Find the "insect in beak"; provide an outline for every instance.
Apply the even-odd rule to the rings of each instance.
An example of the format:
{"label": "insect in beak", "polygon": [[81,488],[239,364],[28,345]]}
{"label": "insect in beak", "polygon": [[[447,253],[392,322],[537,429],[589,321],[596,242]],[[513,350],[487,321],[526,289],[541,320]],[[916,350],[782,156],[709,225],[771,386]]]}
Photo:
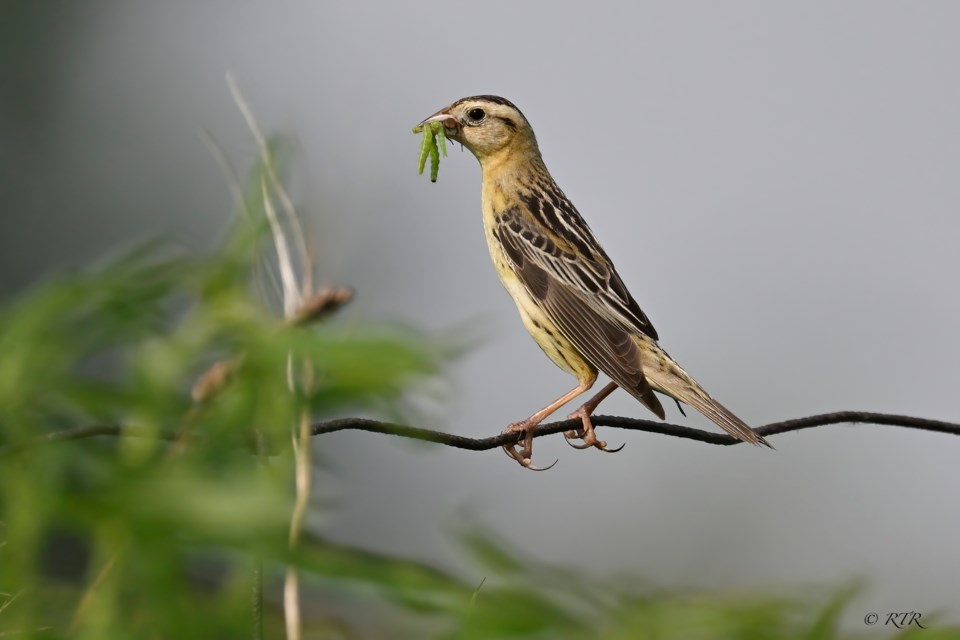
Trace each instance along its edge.
{"label": "insect in beak", "polygon": [[433,115],[422,121],[418,126],[418,128],[422,127],[428,123],[435,122],[441,122],[444,126],[444,132],[447,137],[456,140],[461,129],[461,125],[458,119],[444,110]]}

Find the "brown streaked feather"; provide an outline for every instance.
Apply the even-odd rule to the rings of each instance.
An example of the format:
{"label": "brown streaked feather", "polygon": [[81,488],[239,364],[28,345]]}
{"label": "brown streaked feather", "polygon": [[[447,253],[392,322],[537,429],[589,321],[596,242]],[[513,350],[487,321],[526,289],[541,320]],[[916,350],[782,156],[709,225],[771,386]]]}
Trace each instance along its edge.
{"label": "brown streaked feather", "polygon": [[[627,289],[612,263],[575,207],[552,180],[540,175],[528,191],[519,193],[519,197],[525,204],[526,212],[508,211],[503,214],[504,221],[516,227],[518,223],[524,226],[524,235],[546,238],[546,242],[557,248],[551,256],[554,260],[558,257],[581,265],[581,272],[572,274],[576,279],[570,283],[601,297],[608,303],[604,308],[605,313],[614,314],[638,331],[657,340],[658,336],[652,324]],[[568,266],[563,266],[555,272],[559,278],[570,277]],[[583,282],[584,271],[591,276],[591,282]],[[529,214],[530,221],[524,220],[524,214]],[[550,271],[550,265],[542,265]]]}
{"label": "brown streaked feather", "polygon": [[[587,360],[636,398],[662,419],[666,416],[664,410],[645,378],[642,368],[642,356],[633,338],[633,331],[621,322],[597,311],[603,303],[569,279],[570,271],[565,271],[568,277],[558,278],[554,272],[546,270],[539,261],[531,258],[531,241],[523,228],[508,223],[498,227],[497,234],[508,258],[536,304],[542,308],[562,333],[583,355]],[[544,245],[544,250],[550,251],[552,247]]]}
{"label": "brown streaked feather", "polygon": [[588,360],[620,386],[636,398],[661,419],[665,419],[665,412],[643,373],[640,354],[633,341],[629,330],[593,311],[580,294],[563,285],[553,283],[541,304],[561,331]]}
{"label": "brown streaked feather", "polygon": [[714,399],[656,343],[638,335],[633,339],[637,342],[643,361],[643,367],[646,378],[653,389],[692,406],[733,437],[746,442],[771,446],[764,438],[755,432],[738,417]]}
{"label": "brown streaked feather", "polygon": [[[562,368],[576,375],[584,388],[585,376],[591,384],[600,369],[663,419],[664,413],[655,391],[690,404],[734,436],[751,442],[764,443],[763,439],[711,397],[659,348],[657,331],[635,301],[589,227],[547,171],[530,124],[511,102],[496,96],[475,96],[460,100],[442,112],[445,124],[452,119],[456,124],[453,138],[465,144],[480,162],[483,173],[482,209],[488,247],[502,282],[516,302],[527,329],[550,358]],[[488,117],[469,115],[477,107]]]}

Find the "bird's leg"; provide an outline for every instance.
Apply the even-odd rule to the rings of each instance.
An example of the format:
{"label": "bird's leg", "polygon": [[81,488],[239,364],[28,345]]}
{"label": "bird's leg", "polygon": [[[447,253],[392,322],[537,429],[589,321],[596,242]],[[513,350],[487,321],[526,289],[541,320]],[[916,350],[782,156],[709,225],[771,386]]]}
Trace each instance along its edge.
{"label": "bird's leg", "polygon": [[[616,452],[623,448],[623,444],[618,449],[607,449],[606,442],[597,440],[591,418],[592,414],[599,404],[615,390],[618,386],[615,382],[611,382],[599,392],[575,411],[568,416],[569,419],[579,418],[583,425],[580,429],[563,432],[568,444],[575,448],[582,449],[594,447],[606,452]],[[583,444],[574,444],[569,441],[573,439],[582,439]]]}
{"label": "bird's leg", "polygon": [[506,434],[520,432],[524,434],[522,448],[517,448],[516,444],[503,446],[503,450],[513,459],[526,468],[533,470],[546,470],[531,465],[533,435],[538,425],[546,418],[566,403],[590,389],[595,381],[595,377],[581,382],[576,387],[525,420],[512,424],[502,433]]}

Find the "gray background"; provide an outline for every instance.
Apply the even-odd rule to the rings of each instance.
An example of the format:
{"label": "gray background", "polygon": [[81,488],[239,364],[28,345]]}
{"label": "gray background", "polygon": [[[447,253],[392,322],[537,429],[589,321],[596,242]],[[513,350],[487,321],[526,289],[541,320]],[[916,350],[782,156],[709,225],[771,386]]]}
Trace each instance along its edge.
{"label": "gray background", "polygon": [[[862,409],[958,420],[957,253],[960,149],[959,4],[951,2],[667,2],[615,3],[107,2],[84,2],[7,3],[0,13],[0,282],[4,299],[52,273],[85,264],[145,237],[165,236],[194,252],[212,247],[232,216],[225,181],[196,131],[209,129],[239,166],[253,161],[255,149],[225,87],[224,72],[233,70],[265,128],[293,133],[299,141],[296,193],[308,217],[323,281],[355,286],[360,294],[344,322],[392,318],[437,331],[465,323],[483,326],[488,339],[451,368],[452,400],[427,423],[465,436],[486,436],[527,415],[573,385],[527,337],[489,264],[479,218],[479,165],[458,148],[442,164],[438,184],[416,176],[413,124],[462,95],[494,92],[516,101],[535,127],[548,167],[592,226],[671,353],[713,394],[752,425],[838,409]],[[955,438],[894,428],[834,426],[777,437],[775,453],[748,447],[719,448],[652,435],[606,431],[602,437],[628,446],[618,455],[573,451],[556,437],[537,442],[536,460],[561,462],[549,473],[527,473],[498,453],[466,453],[362,434],[337,434],[319,442],[333,471],[320,479],[323,493],[341,504],[335,513],[318,508],[314,526],[339,540],[450,564],[457,554],[446,532],[470,518],[497,533],[512,547],[549,563],[636,574],[664,587],[787,589],[828,586],[863,577],[868,588],[849,613],[853,626],[868,612],[915,610],[959,620],[960,441]],[[641,406],[620,391],[601,408],[604,413],[649,417]],[[710,424],[693,414],[687,424]]]}

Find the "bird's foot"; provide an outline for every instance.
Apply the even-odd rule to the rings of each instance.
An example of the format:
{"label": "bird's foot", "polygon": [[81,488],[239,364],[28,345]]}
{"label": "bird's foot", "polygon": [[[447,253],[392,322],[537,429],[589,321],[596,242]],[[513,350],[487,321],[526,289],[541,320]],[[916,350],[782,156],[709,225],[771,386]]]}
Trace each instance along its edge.
{"label": "bird's foot", "polygon": [[512,444],[504,445],[502,448],[507,455],[525,468],[534,471],[544,471],[553,467],[557,461],[546,467],[539,467],[532,464],[532,449],[533,435],[539,423],[527,420],[512,424],[503,431],[504,434],[522,433],[523,437]]}
{"label": "bird's foot", "polygon": [[[590,406],[584,405],[568,416],[568,419],[580,419],[582,426],[578,429],[565,431],[564,436],[568,444],[572,447],[578,449],[585,449],[593,447],[605,452],[612,453],[618,452],[624,448],[625,444],[613,449],[609,449],[606,442],[598,439],[596,436],[594,427],[592,423]],[[570,441],[580,439],[583,443],[577,444]]]}

